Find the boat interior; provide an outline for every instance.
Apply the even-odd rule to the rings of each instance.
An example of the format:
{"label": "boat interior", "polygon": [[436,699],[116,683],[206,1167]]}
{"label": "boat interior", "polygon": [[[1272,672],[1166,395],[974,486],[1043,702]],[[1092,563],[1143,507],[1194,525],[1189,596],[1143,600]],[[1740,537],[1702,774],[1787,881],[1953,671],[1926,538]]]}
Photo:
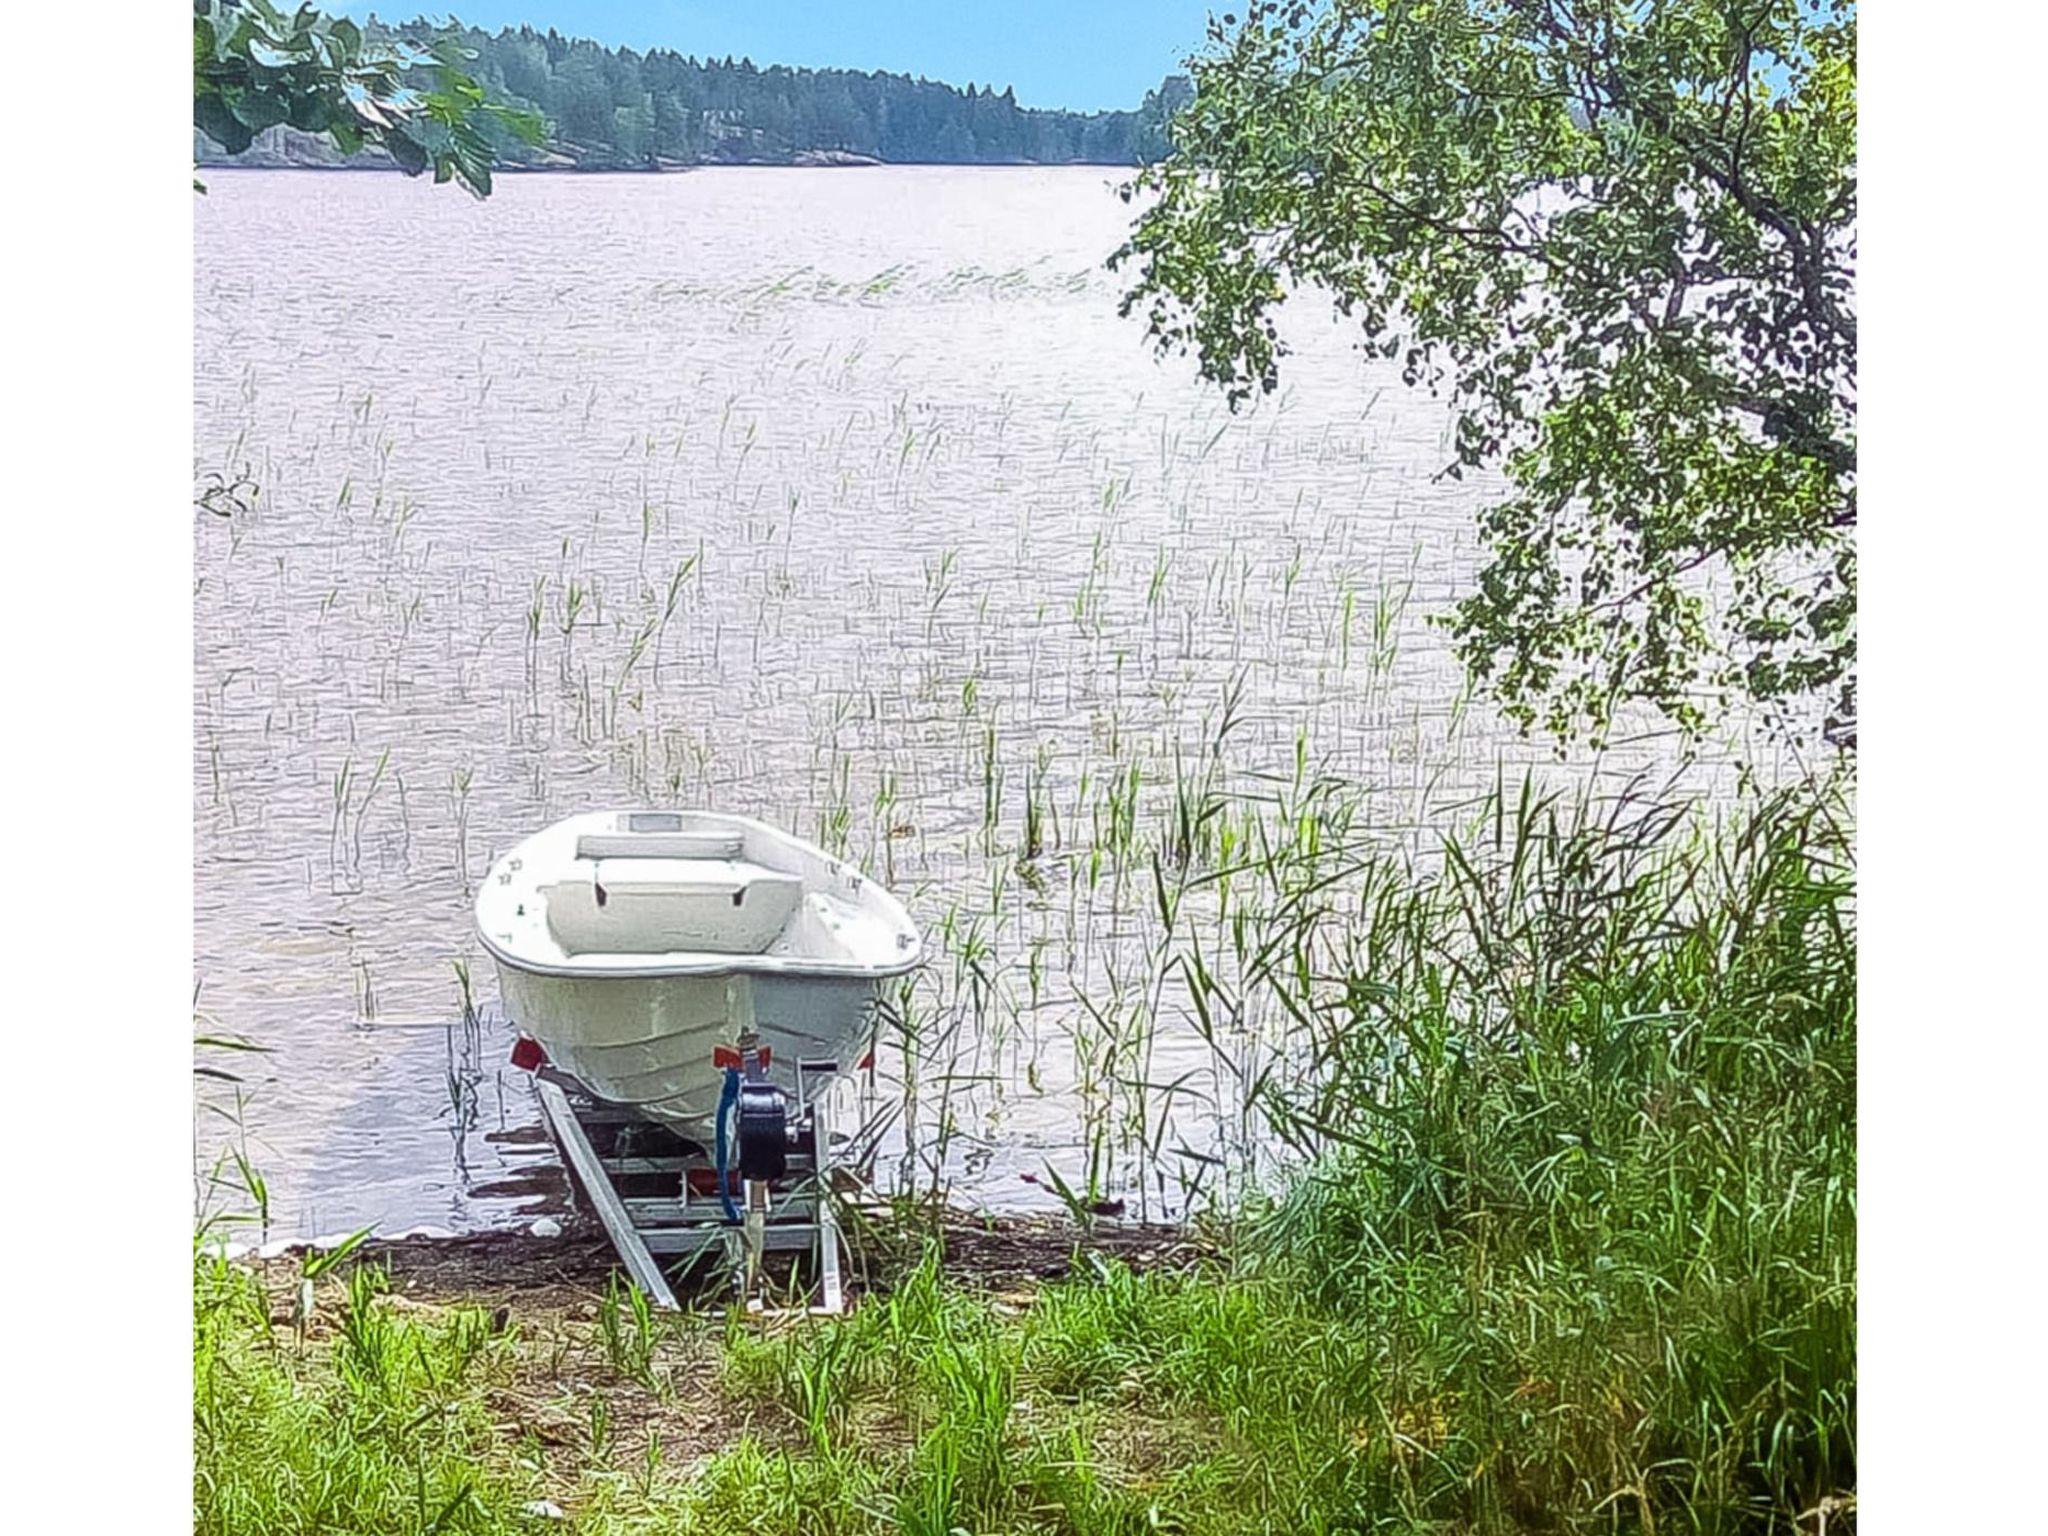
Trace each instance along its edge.
{"label": "boat interior", "polygon": [[541,886],[548,933],[566,956],[675,954],[792,955],[825,960],[860,960],[855,943],[858,914],[848,904],[810,886],[803,874],[769,865],[778,850],[750,848],[745,832],[715,825],[689,824],[679,814],[627,813],[618,831],[581,834],[563,877]]}

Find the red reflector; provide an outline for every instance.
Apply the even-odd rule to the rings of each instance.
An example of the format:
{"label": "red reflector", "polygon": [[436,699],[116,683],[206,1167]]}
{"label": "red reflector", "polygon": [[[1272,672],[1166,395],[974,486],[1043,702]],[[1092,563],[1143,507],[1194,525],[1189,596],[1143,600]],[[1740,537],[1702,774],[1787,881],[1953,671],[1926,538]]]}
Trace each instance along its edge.
{"label": "red reflector", "polygon": [[547,1059],[544,1050],[538,1041],[529,1036],[521,1035],[516,1041],[511,1053],[511,1062],[517,1068],[531,1072],[544,1065]]}
{"label": "red reflector", "polygon": [[771,1048],[764,1044],[758,1049],[758,1064],[764,1069],[770,1065],[771,1057]]}
{"label": "red reflector", "polygon": [[740,1053],[736,1047],[724,1045],[714,1047],[713,1058],[715,1067],[723,1069],[739,1069],[743,1062]]}
{"label": "red reflector", "polygon": [[[692,1168],[686,1171],[685,1180],[690,1194],[697,1196],[711,1196],[717,1193],[717,1175],[713,1168]],[[737,1195],[743,1190],[737,1167],[728,1170],[728,1192]]]}

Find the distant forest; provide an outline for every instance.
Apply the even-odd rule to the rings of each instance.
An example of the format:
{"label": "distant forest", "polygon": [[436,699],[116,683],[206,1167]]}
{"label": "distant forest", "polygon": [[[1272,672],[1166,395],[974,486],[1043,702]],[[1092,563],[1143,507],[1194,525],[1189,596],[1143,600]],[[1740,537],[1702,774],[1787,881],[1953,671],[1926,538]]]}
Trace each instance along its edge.
{"label": "distant forest", "polygon": [[[495,97],[541,112],[549,124],[548,142],[538,149],[507,138],[497,149],[503,167],[604,170],[657,169],[702,164],[948,163],[953,164],[1141,164],[1166,153],[1165,122],[1191,93],[1186,77],[1170,76],[1134,111],[1075,112],[1021,107],[1010,89],[951,85],[889,73],[761,67],[746,59],[700,59],[663,49],[641,53],[524,27],[496,32],[416,21],[392,28],[373,20],[365,31],[418,39],[453,34],[477,55],[470,72]],[[230,159],[209,141],[198,139],[195,157],[204,164],[332,164],[338,157],[324,142],[273,128],[244,155]]]}

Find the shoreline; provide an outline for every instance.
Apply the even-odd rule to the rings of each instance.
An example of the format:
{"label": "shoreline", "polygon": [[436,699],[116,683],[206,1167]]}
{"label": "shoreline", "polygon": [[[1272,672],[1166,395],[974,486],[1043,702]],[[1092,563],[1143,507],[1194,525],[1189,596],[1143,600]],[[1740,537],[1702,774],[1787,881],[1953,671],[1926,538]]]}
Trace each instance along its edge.
{"label": "shoreline", "polygon": [[[951,1209],[898,1219],[887,1211],[870,1213],[866,1239],[849,1233],[848,1289],[855,1295],[889,1289],[893,1276],[914,1266],[922,1248],[935,1244],[947,1280],[977,1291],[1014,1291],[1069,1278],[1090,1258],[1120,1263],[1137,1272],[1183,1270],[1220,1258],[1218,1245],[1199,1233],[1176,1225],[1115,1221],[1084,1228],[1064,1217],[984,1215]],[[343,1269],[369,1263],[385,1268],[393,1290],[418,1301],[448,1305],[481,1298],[546,1306],[570,1296],[583,1299],[602,1294],[623,1267],[595,1217],[578,1208],[559,1213],[560,1234],[541,1236],[513,1227],[461,1234],[419,1229],[366,1240],[346,1258]],[[298,1276],[305,1258],[339,1246],[343,1238],[320,1238],[223,1249],[223,1258],[269,1281]],[[693,1300],[716,1288],[685,1283],[679,1290]]]}

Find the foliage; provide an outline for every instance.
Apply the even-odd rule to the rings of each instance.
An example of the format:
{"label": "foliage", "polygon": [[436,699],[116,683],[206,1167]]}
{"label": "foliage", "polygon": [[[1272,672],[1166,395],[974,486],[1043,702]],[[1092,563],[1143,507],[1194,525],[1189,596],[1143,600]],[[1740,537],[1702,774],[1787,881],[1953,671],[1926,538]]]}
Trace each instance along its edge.
{"label": "foliage", "polygon": [[[1766,799],[1714,837],[1678,808],[1628,803],[1599,817],[1523,795],[1421,875],[1333,847],[1282,856],[1246,928],[1263,963],[1243,981],[1290,1019],[1310,1090],[1267,1106],[1313,1163],[1238,1225],[1219,1265],[1146,1275],[1086,1254],[1024,1306],[949,1278],[934,1247],[843,1319],[669,1319],[614,1289],[591,1320],[522,1319],[501,1333],[481,1309],[383,1297],[375,1269],[328,1275],[308,1329],[275,1329],[260,1280],[202,1253],[195,1265],[195,1528],[205,1531],[531,1529],[521,1510],[545,1497],[590,1531],[1166,1531],[1755,1532],[1846,1528],[1856,1484],[1855,954],[1852,857],[1829,794]],[[1196,968],[1205,1010],[1238,1017],[1245,1001]],[[656,1426],[693,1447],[665,1471]]]}
{"label": "foliage", "polygon": [[1794,735],[1821,709],[1832,739],[1854,746],[1856,681],[1855,6],[1847,0],[1684,0],[1648,7],[1607,0],[1340,0],[1327,6],[1255,0],[1239,25],[1226,16],[1193,68],[1195,99],[1174,121],[1175,152],[1129,190],[1154,194],[1117,260],[1138,267],[1124,310],[1142,310],[1161,349],[1197,351],[1202,372],[1238,401],[1274,386],[1284,346],[1274,312],[1290,288],[1322,291],[1409,384],[1448,389],[1456,409],[1451,474],[1502,467],[1509,491],[1482,514],[1491,557],[1451,622],[1462,656],[1524,725],[1603,734],[1621,700],[1643,699],[1690,731],[1741,696]]}
{"label": "foliage", "polygon": [[1668,806],[1621,801],[1598,818],[1543,802],[1497,800],[1479,838],[1449,844],[1437,876],[1411,882],[1382,866],[1362,879],[1357,905],[1325,912],[1284,901],[1257,925],[1251,942],[1277,957],[1246,983],[1282,995],[1312,1086],[1267,1104],[1292,1140],[1321,1160],[1246,1236],[1247,1267],[1288,1278],[1316,1307],[1360,1318],[1382,1341],[1407,1403],[1440,1403],[1445,1427],[1421,1480],[1437,1513],[1483,1524],[1620,1496],[1653,1528],[1676,1514],[1707,1528],[1790,1521],[1854,1483],[1856,1034],[1853,859],[1834,794],[1774,796],[1711,835]]}
{"label": "foliage", "polygon": [[[1158,128],[1166,112],[1156,100],[1139,112],[1078,113],[1022,108],[1012,92],[970,82],[965,88],[891,73],[758,67],[751,59],[701,59],[665,49],[636,52],[523,27],[492,33],[462,28],[452,34],[478,56],[478,75],[494,93],[533,105],[557,126],[551,152],[585,168],[641,168],[651,163],[782,162],[818,155],[848,155],[890,162],[989,163],[1136,163],[1163,150]],[[414,22],[407,32],[425,36],[423,24]]]}
{"label": "foliage", "polygon": [[232,157],[247,151],[257,134],[280,125],[325,139],[343,155],[376,148],[410,176],[432,169],[436,183],[455,179],[480,198],[489,194],[497,145],[505,140],[539,143],[544,127],[538,115],[493,101],[464,68],[472,56],[452,37],[434,37],[419,43],[371,39],[347,18],[326,16],[307,4],[288,16],[269,0],[194,0],[194,126]]}
{"label": "foliage", "polygon": [[[304,22],[307,49],[387,49],[391,57],[446,70],[460,63],[462,90],[479,105],[464,127],[465,166],[509,165],[553,164],[596,170],[707,163],[777,163],[842,156],[893,162],[1138,164],[1164,153],[1163,125],[1185,90],[1185,81],[1169,80],[1136,111],[1082,113],[1021,107],[1011,89],[951,85],[887,73],[756,66],[750,59],[701,59],[662,49],[641,53],[527,27],[496,32],[418,20],[393,29],[372,20],[363,31],[302,12],[286,31]],[[303,120],[271,113],[250,126],[326,124],[328,118],[309,111]],[[221,138],[206,119],[197,123],[233,155],[249,143]],[[545,143],[520,127],[543,120],[551,127]],[[338,109],[331,115],[353,127],[361,118]],[[377,79],[396,81],[405,71],[401,65]],[[391,110],[381,98],[369,95],[378,112]]]}

